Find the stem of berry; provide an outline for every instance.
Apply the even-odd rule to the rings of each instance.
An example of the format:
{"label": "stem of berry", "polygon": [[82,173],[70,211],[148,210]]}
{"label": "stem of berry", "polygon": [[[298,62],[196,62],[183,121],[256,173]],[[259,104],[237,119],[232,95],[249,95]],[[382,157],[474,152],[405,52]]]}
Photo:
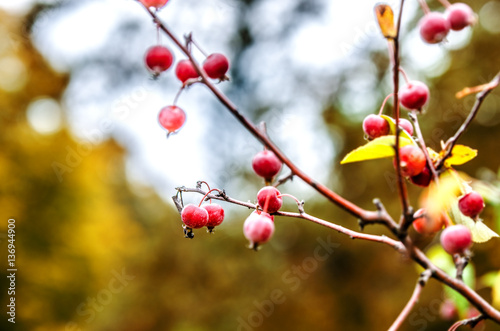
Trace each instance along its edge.
{"label": "stem of berry", "polygon": [[431,172],[432,173],[434,182],[437,183],[439,181],[437,172],[435,168],[431,159],[424,140],[419,124],[417,114],[419,113],[416,111],[412,111],[409,115],[409,117],[412,121],[414,125],[416,134],[418,139],[418,141],[423,151],[428,165]]}
{"label": "stem of berry", "polygon": [[427,4],[425,0],[419,0],[419,3],[425,15],[426,14],[427,14],[431,12],[430,9]]}
{"label": "stem of berry", "polygon": [[199,44],[199,43],[196,42],[192,36],[192,34],[189,34],[189,39],[186,38],[188,41],[189,42],[193,44],[206,58],[208,55],[208,53],[203,50]]}
{"label": "stem of berry", "polygon": [[299,205],[300,205],[303,203],[297,199],[297,198],[292,195],[288,194],[281,194],[277,196],[280,197],[289,197],[295,200],[295,202]]}
{"label": "stem of berry", "polygon": [[446,8],[450,7],[451,6],[450,2],[449,2],[446,0],[439,0],[440,3]]}
{"label": "stem of berry", "polygon": [[[199,204],[198,207],[201,207],[201,205],[205,200],[211,192],[216,191],[220,192],[220,190],[218,189],[212,189],[210,190],[204,195]],[[212,199],[210,198],[209,198],[210,200]]]}
{"label": "stem of berry", "polygon": [[407,84],[409,84],[409,80],[407,75],[405,71],[401,66],[399,69],[399,70],[403,76],[404,79]]}
{"label": "stem of berry", "polygon": [[389,93],[391,94],[387,95],[382,104],[378,114],[379,116],[382,115],[383,111],[384,108],[386,103],[387,103],[388,99],[394,95],[394,93]]}

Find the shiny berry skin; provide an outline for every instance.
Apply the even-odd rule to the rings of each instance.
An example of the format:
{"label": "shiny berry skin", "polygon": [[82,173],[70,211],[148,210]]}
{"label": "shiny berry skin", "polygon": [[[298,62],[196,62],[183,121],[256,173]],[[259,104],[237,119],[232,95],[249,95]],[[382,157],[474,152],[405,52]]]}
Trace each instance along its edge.
{"label": "shiny berry skin", "polygon": [[170,68],[173,62],[173,55],[169,49],[161,45],[157,45],[152,47],[148,49],[145,55],[145,63],[147,68],[156,76]]}
{"label": "shiny berry skin", "polygon": [[206,73],[210,78],[217,79],[224,79],[225,76],[229,68],[229,62],[227,58],[222,54],[218,53],[210,54],[206,59],[203,64],[203,68]]}
{"label": "shiny berry skin", "polygon": [[440,42],[444,40],[449,32],[450,28],[450,24],[443,14],[436,12],[431,12],[423,16],[419,22],[420,32],[421,37],[424,41],[431,44],[435,44]]}
{"label": "shiny berry skin", "polygon": [[213,203],[209,203],[211,204],[205,204],[200,207],[204,208],[208,213],[209,218],[206,225],[209,230],[213,229],[214,227],[219,225],[223,222],[225,214],[224,209],[219,204]]}
{"label": "shiny berry skin", "polygon": [[473,11],[467,4],[461,3],[454,3],[446,9],[445,14],[446,18],[450,25],[451,29],[457,31],[461,30],[466,27],[474,24],[476,19]]}
{"label": "shiny berry skin", "polygon": [[165,6],[168,1],[169,0],[140,0],[141,3],[148,8],[153,7],[157,9],[161,8],[161,7]]}
{"label": "shiny berry skin", "polygon": [[254,211],[244,222],[243,231],[245,236],[250,242],[250,248],[257,249],[258,245],[268,242],[271,238],[274,232],[275,227],[274,222],[272,216],[266,213],[262,212],[258,212]]}
{"label": "shiny berry skin", "polygon": [[178,79],[183,83],[185,83],[188,79],[192,79],[200,77],[200,76],[196,71],[191,61],[187,59],[186,59],[179,61],[175,69],[175,73]]}
{"label": "shiny berry skin", "polygon": [[[273,213],[279,210],[282,206],[283,200],[280,196],[281,194],[279,190],[272,186],[267,186],[260,189],[257,195],[257,200],[260,207],[267,213]],[[267,200],[267,206],[265,205]]]}
{"label": "shiny berry skin", "polygon": [[472,237],[471,233],[469,229],[463,225],[453,225],[446,228],[441,234],[440,240],[441,244],[445,251],[452,255],[457,254],[462,254],[472,246]]}
{"label": "shiny berry skin", "polygon": [[158,116],[158,120],[161,126],[169,132],[169,133],[174,132],[181,128],[184,123],[186,119],[186,115],[184,111],[180,108],[172,105],[173,106],[168,106],[161,109]]}
{"label": "shiny berry skin", "polygon": [[415,230],[419,233],[425,235],[433,234],[438,232],[443,228],[444,223],[441,217],[437,218],[432,218],[426,215],[426,209],[419,209],[414,213],[413,218],[414,216],[414,221],[412,224]]}
{"label": "shiny berry skin", "polygon": [[408,145],[403,147],[399,149],[400,159],[400,163],[402,175],[406,177],[412,177],[417,175],[422,172],[426,165],[426,161],[425,156],[423,152],[420,148],[415,145]]}
{"label": "shiny berry skin", "polygon": [[460,212],[468,217],[475,218],[481,213],[485,206],[484,201],[481,195],[475,191],[473,191],[465,195],[460,198],[458,203]]}
{"label": "shiny berry skin", "polygon": [[399,94],[399,99],[402,105],[407,108],[417,110],[422,108],[426,103],[429,97],[430,93],[427,85],[422,82],[418,81],[410,81],[409,83],[401,87]]}
{"label": "shiny berry skin", "polygon": [[181,214],[181,218],[184,224],[189,228],[196,229],[201,228],[207,225],[209,219],[209,215],[206,209],[197,206],[193,204],[187,204],[182,210]]}
{"label": "shiny berry skin", "polygon": [[264,178],[270,182],[274,176],[278,174],[282,167],[282,163],[272,151],[264,150],[255,155],[252,161],[252,167],[256,174]]}
{"label": "shiny berry skin", "polygon": [[382,118],[382,117],[377,115],[371,114],[366,117],[363,121],[363,130],[366,135],[369,139],[374,139],[381,136],[388,135],[390,131],[390,126],[386,119]]}
{"label": "shiny berry skin", "polygon": [[411,136],[413,135],[413,128],[412,124],[409,120],[401,118],[400,118],[399,122],[399,126],[403,129]]}
{"label": "shiny berry skin", "polygon": [[418,186],[424,187],[428,187],[432,179],[432,173],[428,165],[426,163],[426,165],[420,174],[410,177],[410,181],[414,184]]}

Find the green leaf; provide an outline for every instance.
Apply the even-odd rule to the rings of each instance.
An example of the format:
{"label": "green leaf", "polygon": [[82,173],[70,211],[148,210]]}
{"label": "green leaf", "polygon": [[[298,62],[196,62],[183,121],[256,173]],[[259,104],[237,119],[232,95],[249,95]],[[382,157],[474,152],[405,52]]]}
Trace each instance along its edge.
{"label": "green leaf", "polygon": [[[440,268],[452,277],[456,277],[456,268],[452,256],[447,253],[440,245],[434,245],[427,253],[429,258],[436,266]],[[445,295],[453,301],[456,305],[460,316],[465,317],[470,303],[460,294],[454,290],[446,286],[444,288]],[[469,263],[463,272],[464,283],[468,286],[473,289],[475,288],[475,270],[473,264]]]}
{"label": "green leaf", "polygon": [[[341,164],[349,163],[382,158],[393,157],[395,154],[394,146],[395,142],[395,136],[389,135],[391,136],[384,136],[377,138],[358,148],[352,151],[345,156],[341,162]],[[408,139],[404,137],[400,137],[400,147],[408,145],[413,144],[413,141]]]}
{"label": "green leaf", "polygon": [[450,157],[445,161],[445,167],[449,168],[453,165],[461,165],[473,159],[477,156],[477,150],[471,148],[467,146],[461,145],[455,145],[453,149],[452,148],[452,153]]}
{"label": "green leaf", "polygon": [[462,214],[459,210],[458,202],[451,204],[451,212],[453,220],[457,224],[462,224],[468,228],[471,232],[472,236],[472,240],[477,243],[483,243],[495,237],[499,237],[499,235],[493,231],[486,225],[480,219],[476,221]]}

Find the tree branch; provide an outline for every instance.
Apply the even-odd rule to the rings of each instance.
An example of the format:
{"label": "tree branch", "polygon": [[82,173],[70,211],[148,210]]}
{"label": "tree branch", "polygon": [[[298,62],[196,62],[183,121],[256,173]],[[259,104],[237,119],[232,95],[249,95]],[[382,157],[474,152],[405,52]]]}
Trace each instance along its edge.
{"label": "tree branch", "polygon": [[430,270],[425,270],[420,276],[418,280],[413,293],[409,301],[402,311],[398,317],[394,322],[389,329],[389,331],[395,331],[399,329],[404,321],[408,316],[411,311],[418,301],[420,297],[421,292],[423,288],[426,284],[430,277],[432,273]]}
{"label": "tree branch", "polygon": [[444,157],[436,164],[436,169],[439,170],[443,167],[445,161],[452,155],[452,151],[455,145],[458,140],[465,132],[478,113],[481,106],[484,100],[490,92],[500,84],[500,72],[487,84],[487,87],[476,95],[476,100],[468,116],[462,125],[457,131],[454,136],[448,139],[444,147],[445,153]]}

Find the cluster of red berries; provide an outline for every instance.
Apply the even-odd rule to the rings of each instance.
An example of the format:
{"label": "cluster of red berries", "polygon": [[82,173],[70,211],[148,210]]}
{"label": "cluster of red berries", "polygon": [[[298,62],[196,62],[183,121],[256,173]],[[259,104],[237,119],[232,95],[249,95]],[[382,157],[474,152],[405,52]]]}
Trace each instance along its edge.
{"label": "cluster of red berries", "polygon": [[[250,241],[250,248],[257,249],[259,245],[268,242],[271,238],[274,232],[274,218],[271,214],[280,210],[283,203],[282,195],[278,189],[272,186],[264,186],[257,194],[258,209],[248,216],[244,223],[243,230],[245,237]],[[252,167],[256,174],[264,178],[267,183],[272,182],[273,178],[279,173],[282,167],[282,163],[276,155],[272,152],[267,150],[263,150],[255,155],[252,161]]]}
{"label": "cluster of red berries", "polygon": [[[162,45],[156,45],[149,48],[146,52],[144,59],[145,65],[155,78],[170,68],[174,62],[174,58],[170,49]],[[169,135],[177,131],[184,125],[186,118],[186,112],[176,105],[174,101],[174,105],[167,106],[161,109],[158,115],[158,119],[160,126],[166,130]],[[207,56],[202,65],[202,69],[208,77],[222,81],[227,79],[226,74],[229,69],[229,61],[225,55],[218,53],[214,53]],[[183,84],[181,90],[190,83],[199,81],[200,75],[190,59],[183,59],[178,62],[175,69],[176,78]],[[140,0],[146,7],[153,7],[158,9],[165,5],[168,0],[162,0],[152,1]]]}
{"label": "cluster of red berries", "polygon": [[194,236],[192,230],[207,227],[207,231],[211,233],[213,232],[215,227],[219,225],[223,222],[225,214],[224,209],[218,204],[210,202],[209,203],[201,204],[212,191],[219,191],[215,189],[213,190],[209,190],[198,205],[194,204],[188,204],[184,206],[181,212],[181,218],[184,225],[184,230],[186,238],[193,238]]}
{"label": "cluster of red berries", "polygon": [[447,7],[445,13],[435,12],[429,12],[424,15],[419,22],[420,35],[425,42],[432,44],[438,43],[444,40],[448,34],[450,30],[458,31],[464,29],[465,27],[473,25],[476,21],[476,16],[472,10],[467,4],[461,3],[455,3]]}

